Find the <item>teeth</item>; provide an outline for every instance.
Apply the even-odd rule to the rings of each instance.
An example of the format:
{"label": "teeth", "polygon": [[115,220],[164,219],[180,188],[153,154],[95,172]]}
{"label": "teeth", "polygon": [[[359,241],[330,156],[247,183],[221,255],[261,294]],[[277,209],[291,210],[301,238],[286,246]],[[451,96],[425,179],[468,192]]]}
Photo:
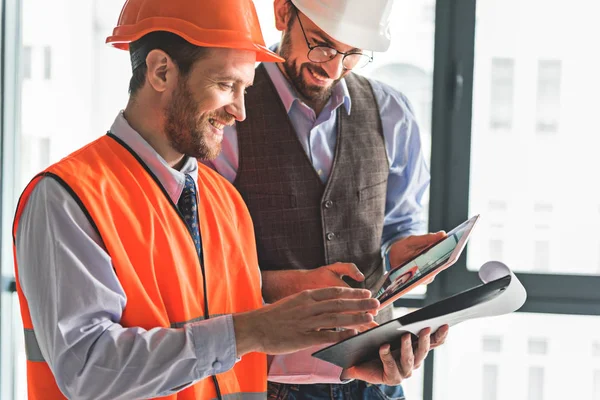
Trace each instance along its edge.
{"label": "teeth", "polygon": [[209,119],[210,124],[214,126],[216,128],[220,130],[223,130],[225,126],[226,125],[216,122],[213,118]]}
{"label": "teeth", "polygon": [[317,74],[311,70],[309,68],[309,72],[317,79],[322,81],[326,81],[328,78],[321,76]]}

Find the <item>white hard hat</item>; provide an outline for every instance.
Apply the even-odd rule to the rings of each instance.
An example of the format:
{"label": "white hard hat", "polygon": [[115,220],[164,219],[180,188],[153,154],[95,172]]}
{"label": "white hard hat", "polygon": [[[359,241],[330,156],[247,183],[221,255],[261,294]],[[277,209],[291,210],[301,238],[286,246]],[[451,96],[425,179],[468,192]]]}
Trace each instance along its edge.
{"label": "white hard hat", "polygon": [[361,49],[382,52],[389,48],[391,36],[389,27],[392,8],[394,0],[291,0],[294,5],[321,29],[334,39],[347,45]]}

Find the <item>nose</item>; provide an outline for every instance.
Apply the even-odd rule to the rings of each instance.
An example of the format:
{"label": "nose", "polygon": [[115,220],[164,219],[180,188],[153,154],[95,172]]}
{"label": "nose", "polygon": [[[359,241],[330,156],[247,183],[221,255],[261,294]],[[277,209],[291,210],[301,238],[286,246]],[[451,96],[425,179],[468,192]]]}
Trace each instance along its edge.
{"label": "nose", "polygon": [[327,62],[321,64],[322,68],[326,71],[329,77],[334,80],[340,78],[344,71],[344,68],[342,63],[343,55],[339,54],[331,60]]}
{"label": "nose", "polygon": [[244,97],[244,93],[242,92],[236,96],[230,104],[226,106],[225,110],[237,120],[235,121],[241,122],[246,119],[246,114]]}

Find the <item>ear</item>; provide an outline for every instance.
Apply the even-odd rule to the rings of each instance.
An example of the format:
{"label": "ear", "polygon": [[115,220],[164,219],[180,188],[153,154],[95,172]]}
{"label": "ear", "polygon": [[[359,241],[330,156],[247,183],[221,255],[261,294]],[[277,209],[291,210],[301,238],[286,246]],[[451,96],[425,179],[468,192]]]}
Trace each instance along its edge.
{"label": "ear", "polygon": [[274,4],[275,22],[277,30],[281,31],[285,31],[287,28],[289,20],[292,15],[291,11],[294,6],[290,0],[275,0]]}
{"label": "ear", "polygon": [[154,50],[150,51],[146,58],[147,72],[146,80],[154,90],[161,93],[164,92],[171,87],[176,85],[178,72],[177,67],[168,54],[163,51],[155,48]]}

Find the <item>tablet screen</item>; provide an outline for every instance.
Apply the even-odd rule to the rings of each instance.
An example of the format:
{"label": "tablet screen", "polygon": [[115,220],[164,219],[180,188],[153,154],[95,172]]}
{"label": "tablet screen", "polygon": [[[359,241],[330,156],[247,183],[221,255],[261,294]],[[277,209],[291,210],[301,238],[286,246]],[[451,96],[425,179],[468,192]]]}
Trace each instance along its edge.
{"label": "tablet screen", "polygon": [[[394,268],[388,275],[380,289],[377,292],[375,297],[382,303],[394,296],[398,292],[403,290],[425,275],[431,273],[438,267],[443,265],[451,256],[463,236],[475,222],[477,218],[471,218],[460,225],[448,233],[446,237],[423,252],[413,259],[400,266]],[[386,253],[386,262],[388,261]]]}

